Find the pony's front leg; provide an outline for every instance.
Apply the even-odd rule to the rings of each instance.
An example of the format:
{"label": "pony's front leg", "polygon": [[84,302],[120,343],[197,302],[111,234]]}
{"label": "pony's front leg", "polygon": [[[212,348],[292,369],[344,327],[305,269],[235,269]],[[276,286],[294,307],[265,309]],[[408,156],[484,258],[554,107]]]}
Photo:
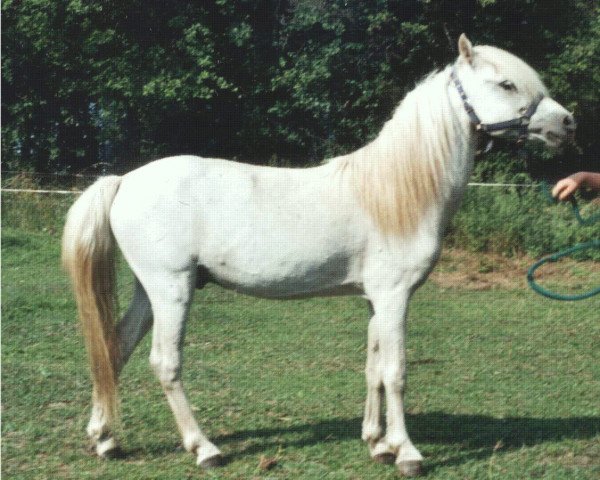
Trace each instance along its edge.
{"label": "pony's front leg", "polygon": [[[375,397],[375,392],[384,391],[387,407],[387,428],[385,436],[370,444],[372,458],[382,461],[394,459],[402,475],[412,476],[420,474],[423,457],[412,443],[406,430],[403,401],[406,375],[405,330],[408,302],[410,295],[409,290],[403,290],[380,296],[372,301],[375,313],[369,324],[369,348],[367,368],[367,379],[369,392],[367,399],[367,407],[369,407],[369,397],[373,397],[373,405],[381,400]],[[372,424],[365,418],[366,425]]]}
{"label": "pony's front leg", "polygon": [[367,392],[364,415],[362,426],[362,439],[369,444],[372,457],[375,460],[382,463],[393,463],[395,460],[395,455],[391,455],[386,449],[379,453],[376,447],[383,435],[381,412],[384,388],[381,378],[379,364],[379,342],[377,329],[375,328],[374,313],[373,307],[371,302],[369,302],[369,310],[371,317],[368,330],[367,357],[365,372],[366,376]]}

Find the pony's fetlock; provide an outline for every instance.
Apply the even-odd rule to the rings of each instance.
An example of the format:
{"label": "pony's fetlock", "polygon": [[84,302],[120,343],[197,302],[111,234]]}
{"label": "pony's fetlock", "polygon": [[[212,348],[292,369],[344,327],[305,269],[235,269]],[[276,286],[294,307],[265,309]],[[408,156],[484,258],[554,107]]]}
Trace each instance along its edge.
{"label": "pony's fetlock", "polygon": [[102,409],[94,407],[91,419],[90,420],[86,429],[87,434],[91,441],[96,454],[100,457],[105,458],[115,458],[121,456],[121,451],[112,431],[109,423],[103,413]]}
{"label": "pony's fetlock", "polygon": [[92,417],[86,429],[86,432],[89,438],[95,443],[99,442],[103,438],[107,438],[112,435],[110,435],[110,428],[106,422],[99,422],[93,417]]}
{"label": "pony's fetlock", "polygon": [[364,422],[362,429],[362,434],[361,436],[362,440],[370,444],[370,445],[374,445],[377,441],[381,439],[383,435],[383,431],[380,425],[369,422]]}
{"label": "pony's fetlock", "polygon": [[186,451],[192,453],[196,453],[200,446],[201,441],[200,440],[199,435],[195,434],[194,435],[190,435],[183,438],[183,446]]}

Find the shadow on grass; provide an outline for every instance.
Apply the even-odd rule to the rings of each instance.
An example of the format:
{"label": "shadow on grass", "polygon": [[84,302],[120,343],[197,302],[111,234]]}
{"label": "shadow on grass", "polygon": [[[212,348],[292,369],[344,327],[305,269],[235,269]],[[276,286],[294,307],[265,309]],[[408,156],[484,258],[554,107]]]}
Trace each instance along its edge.
{"label": "shadow on grass", "polygon": [[[460,453],[449,457],[445,455],[443,460],[435,463],[435,458],[427,458],[427,470],[431,471],[442,466],[459,465],[469,461],[489,458],[498,446],[498,441],[502,442],[502,451],[567,439],[586,439],[600,434],[600,417],[544,418],[530,418],[524,417],[500,418],[478,415],[457,415],[441,412],[407,415],[407,425],[413,441],[418,447],[433,444],[459,447]],[[233,447],[232,458],[259,453],[270,447],[281,445],[285,447],[300,447],[346,440],[360,439],[362,418],[322,420],[307,424],[287,427],[246,430],[213,438],[215,444],[239,444]]]}

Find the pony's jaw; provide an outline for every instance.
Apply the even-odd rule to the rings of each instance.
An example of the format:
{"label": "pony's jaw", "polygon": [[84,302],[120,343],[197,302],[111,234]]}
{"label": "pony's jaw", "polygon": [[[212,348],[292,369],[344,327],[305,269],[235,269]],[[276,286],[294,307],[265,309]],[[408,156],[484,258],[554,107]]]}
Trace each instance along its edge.
{"label": "pony's jaw", "polygon": [[574,132],[566,133],[557,133],[553,131],[549,130],[544,132],[537,130],[530,130],[528,134],[528,140],[537,141],[544,143],[547,147],[554,148],[559,148],[564,146],[570,143],[574,143]]}

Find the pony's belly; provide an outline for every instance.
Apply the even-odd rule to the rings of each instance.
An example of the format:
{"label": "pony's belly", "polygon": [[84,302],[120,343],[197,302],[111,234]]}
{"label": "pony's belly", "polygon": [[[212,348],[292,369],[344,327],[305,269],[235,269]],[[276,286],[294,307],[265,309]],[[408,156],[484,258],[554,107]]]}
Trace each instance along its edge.
{"label": "pony's belly", "polygon": [[364,291],[361,284],[347,284],[334,286],[285,283],[254,285],[243,284],[238,282],[231,282],[227,280],[211,277],[212,282],[224,288],[232,290],[243,294],[261,298],[272,299],[298,299],[322,296],[332,296],[363,295]]}
{"label": "pony's belly", "polygon": [[314,296],[345,295],[362,294],[362,286],[356,271],[352,267],[350,259],[335,257],[316,263],[302,262],[297,259],[290,259],[280,258],[276,261],[241,261],[235,262],[221,259],[217,262],[209,262],[198,267],[198,285],[202,286],[209,281],[236,291],[254,296],[268,298],[296,298]]}

